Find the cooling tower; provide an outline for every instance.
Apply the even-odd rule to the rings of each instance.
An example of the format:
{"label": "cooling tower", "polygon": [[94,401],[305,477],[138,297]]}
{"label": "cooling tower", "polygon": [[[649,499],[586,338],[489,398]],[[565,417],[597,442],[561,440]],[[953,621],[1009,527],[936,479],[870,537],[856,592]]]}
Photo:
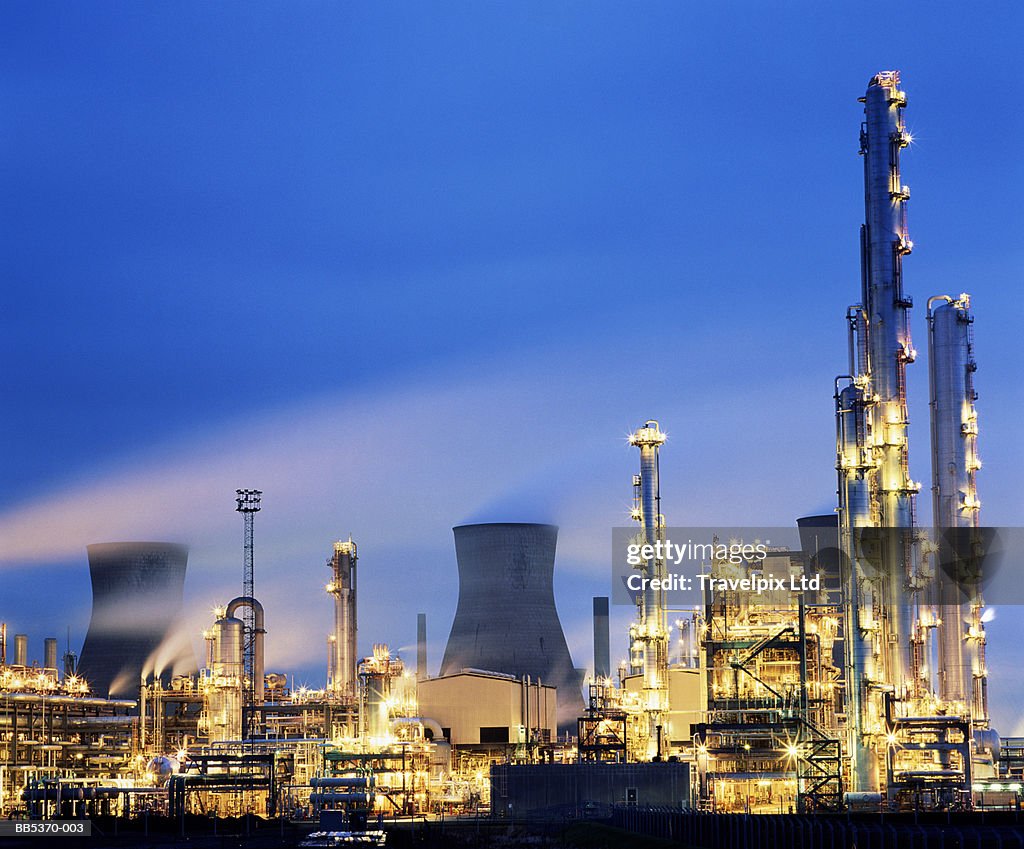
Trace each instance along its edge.
{"label": "cooling tower", "polygon": [[460,586],[458,605],[441,668],[441,676],[457,673],[465,667],[523,676],[557,687],[559,727],[576,729],[576,720],[583,708],[579,677],[574,668],[555,607],[552,581],[558,527],[550,525],[521,523],[489,523],[454,527]]}
{"label": "cooling tower", "polygon": [[158,675],[168,683],[172,673],[194,673],[197,667],[187,631],[182,627],[181,616],[188,549],[182,545],[160,542],[120,542],[87,545],[93,596],[92,615],[77,670],[88,682],[93,693],[113,696],[136,696],[142,673]]}

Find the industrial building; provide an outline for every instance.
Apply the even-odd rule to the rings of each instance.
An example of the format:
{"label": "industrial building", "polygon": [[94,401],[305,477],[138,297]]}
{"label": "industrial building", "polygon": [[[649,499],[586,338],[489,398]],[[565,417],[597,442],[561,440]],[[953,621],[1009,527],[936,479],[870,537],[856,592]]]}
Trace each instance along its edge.
{"label": "industrial building", "polygon": [[[202,670],[177,641],[187,549],[168,543],[109,543],[88,546],[94,610],[80,663],[57,664],[56,641],[47,641],[42,666],[29,663],[27,636],[16,636],[13,664],[0,654],[0,814],[29,809],[34,815],[133,810],[142,804],[167,812],[306,816],[342,811],[355,822],[373,815],[488,811],[497,816],[622,804],[747,813],[833,813],[863,805],[873,810],[967,810],[981,805],[983,792],[1020,794],[1024,743],[1001,740],[989,724],[985,628],[976,557],[980,507],[973,320],[969,295],[934,295],[926,307],[935,529],[920,528],[914,503],[921,486],[910,478],[906,368],[916,359],[902,265],[911,251],[899,157],[909,141],[898,72],[874,75],[865,93],[860,145],[864,168],[865,220],[861,231],[862,287],[836,351],[848,357],[834,383],[836,512],[798,519],[800,546],[764,546],[760,557],[705,557],[700,603],[677,611],[667,601],[667,558],[657,552],[633,567],[644,578],[628,633],[614,637],[628,659],[612,670],[608,598],[594,598],[594,665],[587,679],[571,658],[555,605],[553,583],[558,529],[554,525],[512,522],[462,525],[453,528],[460,594],[438,678],[427,673],[425,616],[418,617],[416,670],[380,642],[360,658],[357,611],[359,550],[352,537],[333,543],[323,605],[333,624],[324,644],[308,649],[325,659],[323,688],[291,687],[286,673],[265,670],[265,645],[274,638],[273,605],[260,602],[254,577],[253,516],[261,509],[260,490],[236,491],[244,524],[242,593],[213,612]],[[636,544],[662,552],[668,524],[661,505],[660,452],[673,448],[658,420],[649,419],[629,436],[639,460],[631,475]],[[794,582],[812,570],[821,580],[796,592],[773,590],[756,598],[729,587],[768,574]],[[950,563],[955,581],[935,580]],[[371,636],[384,624],[362,623]]]}
{"label": "industrial building", "polygon": [[503,758],[509,746],[527,750],[557,742],[557,689],[551,686],[505,675],[477,670],[466,671],[423,681],[417,685],[417,697],[420,713],[432,718],[440,725],[443,737],[455,746],[498,747]]}

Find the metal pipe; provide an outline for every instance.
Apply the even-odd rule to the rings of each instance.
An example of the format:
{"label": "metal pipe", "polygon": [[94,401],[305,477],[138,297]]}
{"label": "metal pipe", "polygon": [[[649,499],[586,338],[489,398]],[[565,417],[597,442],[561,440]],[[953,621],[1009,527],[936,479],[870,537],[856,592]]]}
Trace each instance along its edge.
{"label": "metal pipe", "polygon": [[428,729],[432,732],[434,742],[442,742],[445,738],[443,730],[438,721],[425,717],[400,717],[392,720],[391,725],[392,731],[402,725],[411,724],[419,725],[424,729]]}
{"label": "metal pipe", "polygon": [[262,704],[265,699],[265,660],[264,647],[265,625],[264,610],[260,602],[253,598],[243,596],[234,599],[228,603],[226,613],[227,617],[232,618],[239,607],[246,607],[252,610],[254,617],[254,628],[253,632],[254,648],[253,680],[255,704]]}

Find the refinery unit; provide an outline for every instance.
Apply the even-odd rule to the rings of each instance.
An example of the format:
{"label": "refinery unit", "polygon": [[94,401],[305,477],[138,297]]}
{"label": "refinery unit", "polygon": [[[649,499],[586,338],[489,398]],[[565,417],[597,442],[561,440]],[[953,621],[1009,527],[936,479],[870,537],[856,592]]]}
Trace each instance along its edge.
{"label": "refinery unit", "polygon": [[[0,636],[0,816],[23,810],[39,816],[138,812],[314,816],[344,810],[355,823],[380,815],[507,812],[569,803],[563,787],[585,783],[593,802],[673,805],[703,811],[765,813],[925,809],[953,811],[1020,800],[1024,742],[1000,739],[989,723],[983,599],[970,561],[981,533],[971,303],[968,294],[939,294],[926,301],[934,530],[920,526],[915,501],[921,486],[909,477],[907,367],[916,358],[901,265],[911,251],[899,157],[909,141],[898,72],[881,72],[867,86],[860,140],[865,190],[860,301],[847,309],[847,362],[834,385],[837,489],[836,513],[799,519],[799,547],[769,547],[759,560],[709,556],[702,565],[707,577],[740,580],[766,574],[795,579],[811,570],[822,577],[813,589],[752,597],[710,584],[698,605],[681,611],[668,603],[666,557],[652,556],[635,568],[649,579],[635,598],[635,619],[621,642],[626,659],[612,670],[608,598],[594,598],[594,658],[590,673],[574,666],[554,604],[556,526],[516,522],[463,525],[453,528],[459,579],[458,606],[438,676],[427,673],[425,616],[418,618],[415,669],[382,643],[358,656],[358,548],[352,537],[335,542],[327,563],[324,611],[333,608],[322,689],[293,688],[286,673],[266,670],[266,648],[277,626],[255,592],[253,524],[261,505],[259,490],[236,491],[244,531],[242,593],[216,610],[204,636],[206,656],[198,669],[189,641],[174,636],[188,559],[184,546],[152,541],[89,545],[94,610],[80,661],[69,650],[58,664],[56,639],[46,639],[42,664],[30,662],[27,636],[17,634],[9,663],[6,627]],[[654,547],[667,542],[658,468],[667,435],[653,418],[629,436],[638,454],[631,516],[639,543]],[[935,580],[951,557],[958,582]]]}

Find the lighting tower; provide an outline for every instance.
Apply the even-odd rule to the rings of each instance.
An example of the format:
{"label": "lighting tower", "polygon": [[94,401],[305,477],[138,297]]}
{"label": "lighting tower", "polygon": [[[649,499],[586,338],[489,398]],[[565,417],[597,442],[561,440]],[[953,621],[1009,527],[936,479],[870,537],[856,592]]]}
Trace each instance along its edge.
{"label": "lighting tower", "polygon": [[[243,514],[244,526],[243,547],[244,553],[242,598],[254,599],[253,528],[254,514],[260,511],[262,491],[239,489],[236,492],[236,511]],[[256,634],[254,609],[250,606],[245,606],[243,615],[244,631],[244,671],[246,683],[245,692],[245,703],[248,708],[248,721],[244,724],[246,736],[252,737],[255,730],[256,718],[254,707],[256,687],[255,676],[255,644]]]}
{"label": "lighting tower", "polygon": [[332,570],[332,577],[325,589],[334,597],[334,630],[329,643],[328,690],[337,696],[351,700],[355,695],[357,652],[356,583],[357,547],[350,535],[348,541],[335,541],[333,557],[327,564]]}
{"label": "lighting tower", "polygon": [[[660,756],[663,736],[667,736],[664,720],[667,713],[668,634],[663,580],[667,577],[666,562],[659,546],[656,555],[647,561],[643,569],[645,578],[649,579],[638,601],[639,614],[637,623],[632,630],[633,640],[641,645],[644,704],[649,721],[648,751],[650,755]],[[640,475],[634,477],[634,505],[633,516],[642,526],[643,543],[652,547],[664,542],[664,520],[660,510],[659,451],[667,437],[660,429],[657,421],[649,420],[629,437],[630,444],[640,449]]]}

